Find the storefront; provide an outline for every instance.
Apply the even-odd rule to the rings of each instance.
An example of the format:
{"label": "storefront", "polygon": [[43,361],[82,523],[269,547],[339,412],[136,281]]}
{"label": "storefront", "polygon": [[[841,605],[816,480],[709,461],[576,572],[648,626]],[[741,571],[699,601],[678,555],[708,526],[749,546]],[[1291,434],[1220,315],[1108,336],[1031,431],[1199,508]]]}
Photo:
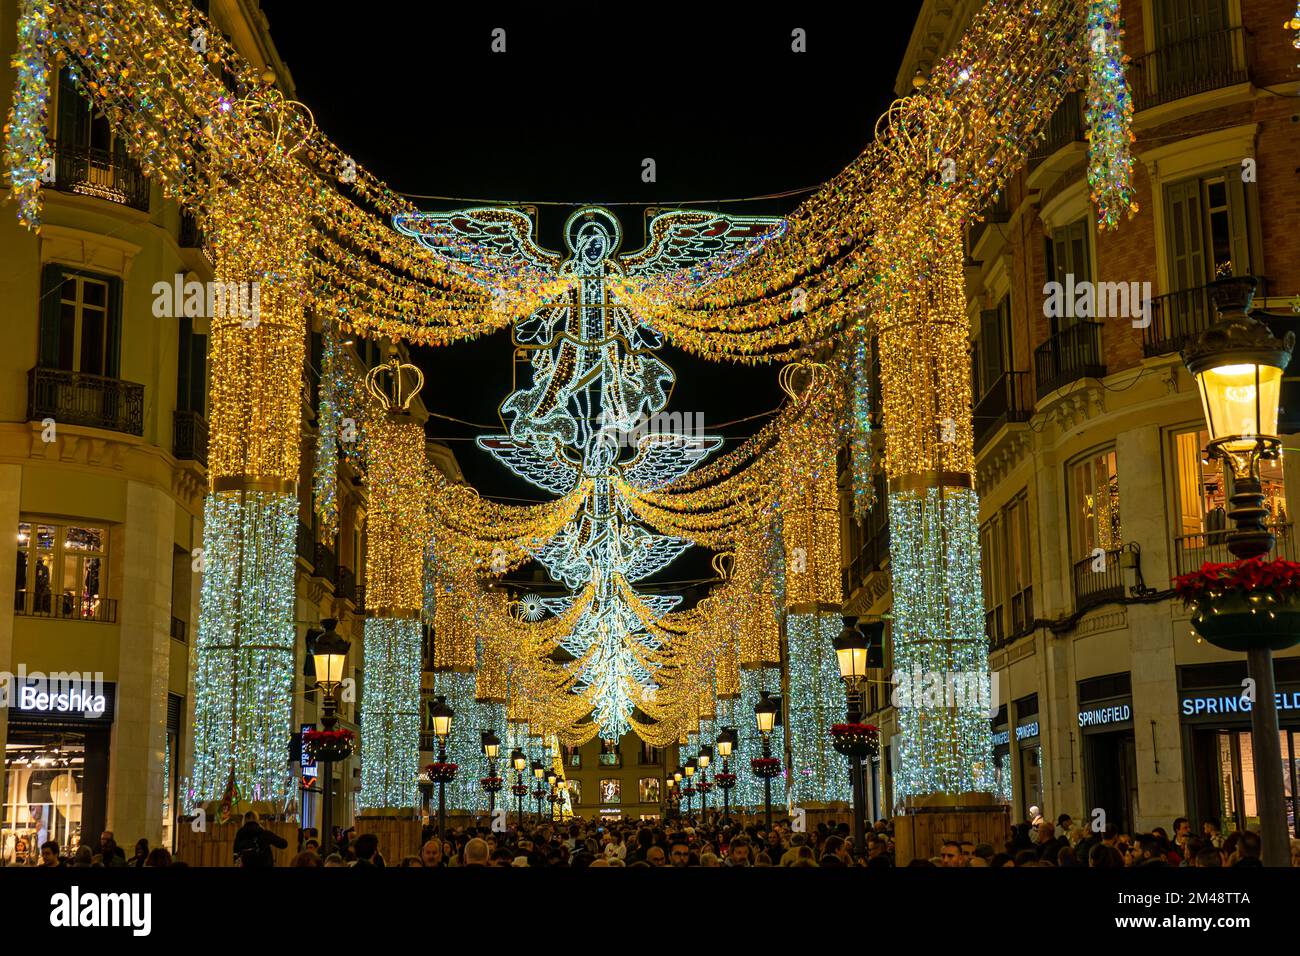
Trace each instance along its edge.
{"label": "storefront", "polygon": [[1002,705],[991,722],[993,757],[994,796],[998,801],[1008,804],[1013,803],[1013,766],[1011,756],[1011,734],[1008,723],[1008,709],[1006,705]]}
{"label": "storefront", "polygon": [[1014,701],[1016,720],[1014,739],[1020,772],[1021,804],[1019,810],[1027,816],[1029,807],[1033,806],[1042,807],[1044,798],[1041,743],[1037,693]]}
{"label": "storefront", "polygon": [[1130,832],[1136,821],[1138,786],[1130,674],[1122,673],[1079,681],[1077,724],[1080,736],[1087,808],[1104,810],[1106,823],[1115,825],[1123,832]]}
{"label": "storefront", "polygon": [[[1254,759],[1254,742],[1251,733],[1251,700],[1244,695],[1245,662],[1216,663],[1179,668],[1179,691],[1188,814],[1197,833],[1207,819],[1217,821],[1223,833],[1258,828]],[[1297,818],[1297,795],[1300,791],[1300,660],[1292,658],[1275,661],[1276,697],[1280,731],[1279,735],[1289,828],[1292,837],[1300,837],[1300,822]]]}
{"label": "storefront", "polygon": [[40,845],[50,839],[58,843],[64,853],[73,853],[83,840],[95,845],[106,824],[110,745],[115,708],[115,685],[108,683],[79,682],[45,691],[34,681],[25,686],[17,684],[9,713],[5,757],[5,796],[0,824],[0,864],[19,865],[31,854],[39,854]]}

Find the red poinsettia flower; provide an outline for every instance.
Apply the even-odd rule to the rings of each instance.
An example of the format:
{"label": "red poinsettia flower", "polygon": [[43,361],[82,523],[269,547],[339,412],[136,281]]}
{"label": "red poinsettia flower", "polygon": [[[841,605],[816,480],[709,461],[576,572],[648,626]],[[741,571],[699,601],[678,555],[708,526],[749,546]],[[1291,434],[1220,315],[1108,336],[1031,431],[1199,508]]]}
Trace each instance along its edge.
{"label": "red poinsettia flower", "polygon": [[1242,594],[1263,590],[1269,591],[1280,597],[1287,597],[1300,591],[1300,563],[1282,559],[1264,561],[1261,557],[1225,563],[1206,562],[1199,570],[1174,578],[1174,593],[1188,605],[1232,593]]}
{"label": "red poinsettia flower", "polygon": [[309,746],[334,746],[351,743],[354,739],[354,733],[346,728],[332,731],[318,730],[304,731],[302,735],[303,743]]}

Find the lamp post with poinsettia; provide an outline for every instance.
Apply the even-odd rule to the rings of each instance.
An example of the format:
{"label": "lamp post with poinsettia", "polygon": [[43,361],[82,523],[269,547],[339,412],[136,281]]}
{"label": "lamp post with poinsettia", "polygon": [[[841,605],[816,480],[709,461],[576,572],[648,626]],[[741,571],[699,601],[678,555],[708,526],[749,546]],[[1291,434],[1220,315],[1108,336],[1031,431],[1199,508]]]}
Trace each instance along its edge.
{"label": "lamp post with poinsettia", "polygon": [[730,822],[729,815],[729,791],[736,785],[736,776],[730,772],[729,759],[738,740],[738,734],[735,727],[724,727],[719,733],[717,739],[717,748],[718,754],[722,759],[722,770],[715,776],[715,781],[723,793],[724,810],[721,822],[724,826]]}
{"label": "lamp post with poinsettia", "polygon": [[345,759],[351,753],[353,738],[351,730],[336,731],[337,713],[335,694],[343,679],[343,674],[350,645],[336,630],[337,619],[321,620],[322,630],[313,630],[308,634],[316,676],[317,687],[322,691],[322,732],[310,731],[304,734],[304,745],[312,757],[321,763],[322,806],[320,844],[326,854],[333,851],[332,813],[333,764],[336,760]]}
{"label": "lamp post with poinsettia", "polygon": [[[854,815],[854,856],[861,858],[865,848],[865,791],[862,762],[878,748],[878,731],[874,726],[862,723],[863,709],[863,685],[867,676],[868,658],[873,639],[846,619],[841,634],[834,639],[833,644],[840,673],[845,685],[846,699],[846,722],[831,727],[834,748],[849,759]],[[866,627],[883,629],[883,621]]]}
{"label": "lamp post with poinsettia", "polygon": [[756,724],[762,740],[762,757],[751,761],[751,767],[764,781],[765,821],[766,829],[770,832],[772,825],[771,796],[771,780],[781,772],[780,761],[772,756],[770,739],[775,727],[777,715],[780,708],[779,700],[771,696],[770,692],[763,690],[760,694],[760,700],[755,706],[754,711]]}
{"label": "lamp post with poinsettia", "polygon": [[511,760],[512,766],[516,773],[516,781],[512,788],[512,793],[516,797],[517,807],[517,825],[521,834],[523,829],[523,799],[528,793],[528,788],[524,781],[524,773],[528,766],[527,756],[521,749],[517,748],[512,751]]}
{"label": "lamp post with poinsettia", "polygon": [[1220,318],[1213,326],[1189,338],[1181,356],[1197,384],[1210,436],[1208,452],[1224,461],[1225,479],[1231,489],[1228,515],[1236,525],[1227,537],[1227,548],[1238,561],[1229,565],[1208,565],[1175,581],[1177,591],[1193,609],[1192,625],[1209,644],[1246,654],[1248,674],[1255,694],[1250,703],[1256,794],[1264,866],[1290,866],[1284,782],[1272,654],[1300,642],[1300,590],[1287,561],[1265,562],[1261,559],[1274,547],[1274,533],[1264,524],[1267,515],[1259,462],[1278,458],[1282,444],[1276,434],[1283,373],[1290,360],[1295,341],[1292,331],[1279,340],[1263,323],[1248,315],[1257,280],[1247,275],[1212,283],[1211,293]]}
{"label": "lamp post with poinsettia", "polygon": [[503,782],[497,773],[497,763],[501,744],[499,739],[492,730],[483,730],[481,734],[481,745],[488,764],[488,775],[480,780],[480,784],[489,797],[489,827],[495,811],[495,794],[501,790]]}
{"label": "lamp post with poinsettia", "polygon": [[438,826],[439,840],[445,840],[446,815],[445,798],[445,785],[454,779],[457,768],[456,764],[448,762],[446,756],[446,744],[451,731],[454,714],[453,709],[447,704],[443,695],[437,695],[429,710],[433,731],[438,741],[438,761],[426,768],[433,782],[437,782],[439,793]]}

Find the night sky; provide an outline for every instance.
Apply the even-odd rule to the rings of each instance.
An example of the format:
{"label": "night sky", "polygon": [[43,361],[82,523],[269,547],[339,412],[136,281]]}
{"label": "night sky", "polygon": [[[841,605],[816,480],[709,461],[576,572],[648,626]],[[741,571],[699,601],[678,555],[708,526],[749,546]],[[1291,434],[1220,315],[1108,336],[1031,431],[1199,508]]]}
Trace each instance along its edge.
{"label": "night sky", "polygon": [[[577,204],[609,204],[624,222],[624,253],[644,245],[644,206],[704,208],[743,214],[785,214],[802,198],[717,202],[817,186],[842,168],[869,142],[877,118],[893,98],[893,82],[922,0],[864,4],[817,13],[810,4],[794,5],[779,13],[748,4],[626,5],[560,2],[514,13],[493,4],[304,4],[299,0],[262,0],[275,43],[320,127],[343,149],[423,209],[441,210],[493,200],[540,205],[539,227],[542,244],[561,249],[560,227]],[[731,448],[765,421],[723,424],[775,409],[781,398],[774,367],[753,369],[707,362],[666,347],[661,354],[678,376],[669,411],[702,412],[707,433],[725,435]],[[503,332],[473,342],[416,351],[429,379],[423,396],[430,411],[499,429],[497,407],[511,389],[510,334]],[[470,483],[498,500],[542,500],[547,494],[516,479],[469,440],[483,430],[431,418],[428,436],[449,441]],[[688,556],[659,575],[668,581],[699,572]],[[807,53],[791,53],[791,30],[807,30]],[[656,160],[657,183],[641,182],[642,159]],[[506,53],[491,53],[492,29],[506,30]]]}

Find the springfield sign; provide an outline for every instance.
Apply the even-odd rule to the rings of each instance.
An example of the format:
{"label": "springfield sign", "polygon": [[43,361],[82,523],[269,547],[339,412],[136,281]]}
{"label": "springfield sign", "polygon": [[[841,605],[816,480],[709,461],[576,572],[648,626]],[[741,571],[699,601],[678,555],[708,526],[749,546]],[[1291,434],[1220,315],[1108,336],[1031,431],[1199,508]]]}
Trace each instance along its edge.
{"label": "springfield sign", "polygon": [[53,672],[48,674],[38,671],[27,672],[25,665],[20,664],[17,675],[7,671],[0,671],[0,707],[36,715],[77,715],[90,719],[104,716],[107,708],[107,697],[103,672]]}
{"label": "springfield sign", "polygon": [[1131,706],[1127,704],[1119,704],[1078,712],[1078,722],[1080,727],[1095,726],[1125,722],[1131,719]]}

